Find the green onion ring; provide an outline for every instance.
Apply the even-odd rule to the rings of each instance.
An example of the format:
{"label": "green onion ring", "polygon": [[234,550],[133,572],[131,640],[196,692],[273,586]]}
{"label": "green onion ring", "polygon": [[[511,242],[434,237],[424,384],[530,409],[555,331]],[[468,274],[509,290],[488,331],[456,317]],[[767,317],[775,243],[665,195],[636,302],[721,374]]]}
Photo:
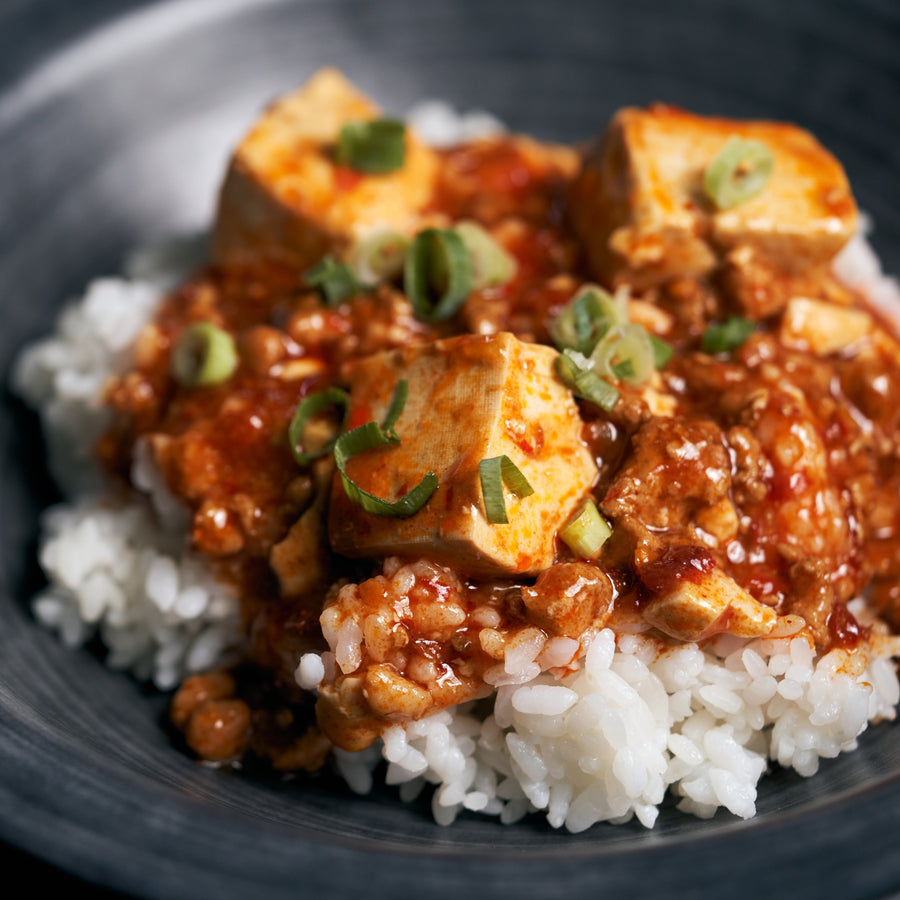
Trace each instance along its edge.
{"label": "green onion ring", "polygon": [[238,357],[234,338],[227,332],[210,322],[203,321],[191,324],[180,335],[172,351],[170,365],[173,377],[181,384],[187,387],[201,387],[218,385],[230,379],[238,365]]}
{"label": "green onion ring", "polygon": [[611,534],[611,529],[607,522],[601,517],[594,502],[589,499],[582,504],[577,513],[560,531],[559,536],[568,547],[578,556],[585,559],[594,559]]}
{"label": "green onion ring", "polygon": [[407,236],[388,228],[380,228],[370,232],[358,241],[350,253],[349,266],[360,283],[372,285],[392,280],[403,271],[404,261],[410,245],[410,240]]}
{"label": "green onion ring", "polygon": [[750,200],[764,189],[774,169],[774,157],[769,149],[760,142],[731,136],[704,172],[703,186],[705,194],[719,210],[727,210]]}
{"label": "green onion ring", "polygon": [[397,383],[392,401],[381,427],[386,436],[393,442],[399,443],[400,439],[394,427],[400,416],[404,408],[407,401],[409,388],[408,381],[404,379]]}
{"label": "green onion ring", "polygon": [[427,229],[416,235],[407,254],[404,269],[404,288],[418,318],[427,323],[451,318],[464,303],[472,289],[472,265],[469,253],[461,237],[453,230]]}
{"label": "green onion ring", "polygon": [[520,499],[533,495],[534,491],[524,474],[506,454],[496,457],[483,459],[479,464],[479,472],[486,518],[492,524],[509,524],[503,490],[503,484]]}
{"label": "green onion ring", "polygon": [[368,174],[385,174],[402,168],[405,160],[405,124],[398,120],[385,117],[373,120],[359,120],[348,123],[341,129],[335,155],[338,163]]}
{"label": "green onion ring", "polygon": [[388,501],[372,494],[359,487],[346,473],[347,462],[355,456],[377,447],[400,444],[400,439],[393,427],[402,412],[408,392],[408,383],[402,380],[398,385],[390,408],[382,426],[373,421],[340,435],[334,445],[334,458],[341,477],[345,493],[351,503],[374,515],[397,518],[408,518],[421,510],[438,486],[438,478],[434,472],[428,472],[414,488],[395,501]]}
{"label": "green onion ring", "polygon": [[592,361],[577,351],[566,349],[554,361],[555,370],[565,385],[571,389],[576,396],[594,403],[608,412],[614,407],[620,396],[620,392],[597,374],[592,368]]}
{"label": "green onion ring", "polygon": [[362,286],[358,282],[351,268],[347,264],[340,262],[333,256],[327,255],[316,265],[304,273],[304,277],[308,285],[317,290],[328,307],[335,307],[345,300],[360,292]]}
{"label": "green onion ring", "polygon": [[625,325],[628,321],[627,308],[620,300],[596,285],[586,285],[581,289],[564,309],[554,318],[549,327],[550,335],[559,351],[569,348],[589,356],[598,342],[612,329]]}
{"label": "green onion ring", "polygon": [[723,323],[714,324],[709,326],[702,337],[701,348],[705,353],[714,354],[733,351],[743,345],[755,329],[755,322],[739,316],[732,316]]}
{"label": "green onion ring", "polygon": [[647,331],[639,324],[628,324],[612,332],[599,342],[591,355],[596,370],[609,377],[614,377],[632,385],[642,384],[651,376],[654,366],[653,348]]}
{"label": "green onion ring", "polygon": [[305,397],[298,406],[288,430],[289,445],[295,458],[300,465],[307,465],[314,460],[325,455],[332,450],[337,439],[337,435],[316,452],[301,452],[299,448],[303,446],[304,433],[310,420],[320,412],[330,406],[338,406],[343,407],[342,421],[338,431],[340,431],[346,423],[349,411],[349,397],[345,391],[335,386]]}
{"label": "green onion ring", "polygon": [[651,345],[653,351],[654,365],[657,370],[663,369],[669,361],[674,353],[674,349],[671,344],[651,333],[648,333]]}
{"label": "green onion ring", "polygon": [[470,257],[472,272],[472,290],[480,290],[505,284],[513,278],[517,270],[517,261],[479,224],[472,221],[464,221],[456,224],[453,229],[462,239]]}

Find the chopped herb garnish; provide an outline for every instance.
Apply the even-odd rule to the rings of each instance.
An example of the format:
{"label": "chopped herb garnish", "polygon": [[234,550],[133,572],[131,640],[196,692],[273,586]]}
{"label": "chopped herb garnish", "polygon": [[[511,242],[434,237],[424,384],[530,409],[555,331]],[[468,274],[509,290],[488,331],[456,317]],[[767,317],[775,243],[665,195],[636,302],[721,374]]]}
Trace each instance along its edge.
{"label": "chopped herb garnish", "polygon": [[508,519],[503,489],[503,484],[520,499],[532,495],[534,491],[525,476],[506,454],[496,457],[483,459],[479,464],[479,472],[486,518],[491,524],[508,524]]}
{"label": "chopped herb garnish", "polygon": [[308,285],[317,290],[324,301],[330,307],[336,307],[342,302],[358,293],[362,290],[362,286],[357,280],[352,269],[346,264],[338,261],[335,257],[327,255],[318,264],[304,273],[304,277]]}
{"label": "chopped herb garnish", "polygon": [[629,323],[611,332],[599,342],[591,354],[594,367],[600,374],[619,379],[633,385],[642,384],[651,376],[654,368],[654,357],[652,345],[647,331],[641,325]]}
{"label": "chopped herb garnish", "polygon": [[653,334],[649,332],[649,337],[653,353],[654,361],[654,365],[657,370],[662,370],[671,358],[674,352],[673,348],[669,343]]}
{"label": "chopped herb garnish", "polygon": [[742,346],[755,329],[755,322],[738,316],[734,316],[722,323],[714,324],[709,326],[703,336],[701,347],[704,352],[711,354],[730,352]]}
{"label": "chopped herb garnish", "polygon": [[301,401],[289,426],[288,437],[292,453],[299,464],[306,465],[331,451],[337,439],[337,434],[317,448],[313,449],[308,446],[307,426],[314,417],[329,407],[338,407],[342,409],[340,423],[337,428],[338,433],[346,422],[349,409],[349,398],[346,392],[339,388],[333,387],[308,396]]}
{"label": "chopped herb garnish", "polygon": [[588,285],[580,290],[569,304],[552,321],[549,328],[551,337],[559,350],[574,349],[588,357],[599,341],[610,331],[627,323],[627,309],[624,304],[596,285]]}
{"label": "chopped herb garnish", "polygon": [[336,150],[336,161],[340,164],[368,174],[384,174],[402,168],[405,160],[405,126],[403,122],[390,118],[381,118],[373,120],[361,120],[348,123],[341,129]]}
{"label": "chopped herb garnish", "polygon": [[368,234],[356,244],[350,254],[350,266],[355,276],[361,284],[374,285],[395,279],[403,270],[404,262],[411,240],[406,236],[390,229],[381,228]]}
{"label": "chopped herb garnish", "polygon": [[461,237],[470,257],[472,272],[472,290],[479,290],[504,284],[513,278],[517,270],[517,262],[482,226],[475,222],[463,221],[454,226],[454,231]]}
{"label": "chopped herb garnish", "polygon": [[611,534],[611,529],[607,522],[601,517],[593,500],[586,500],[574,518],[560,530],[559,536],[576,555],[585,559],[592,559],[597,556],[601,548]]}
{"label": "chopped herb garnish", "polygon": [[767,147],[758,141],[742,139],[733,135],[705,170],[703,186],[705,194],[719,210],[728,210],[753,198],[764,189],[774,169],[774,157]]}
{"label": "chopped herb garnish", "polygon": [[238,357],[234,339],[229,333],[209,322],[197,322],[190,325],[182,332],[173,349],[170,362],[172,375],[181,384],[187,387],[200,387],[217,385],[229,380],[238,366]]}
{"label": "chopped herb garnish", "polygon": [[614,407],[620,396],[619,391],[593,371],[591,360],[574,350],[564,350],[555,360],[555,369],[564,384],[571,389],[576,396],[594,403],[608,412]]}
{"label": "chopped herb garnish", "polygon": [[407,254],[404,269],[404,282],[405,292],[419,319],[428,322],[440,321],[452,317],[466,300],[472,290],[472,264],[470,255],[461,236],[453,230],[427,229],[416,235]]}
{"label": "chopped herb garnish", "polygon": [[373,421],[340,435],[334,445],[334,457],[346,495],[353,504],[374,515],[397,518],[408,518],[421,510],[439,485],[435,472],[428,472],[416,486],[396,501],[389,501],[367,492],[354,482],[346,473],[347,462],[355,456],[378,447],[399,444],[400,440],[394,428],[404,406],[408,391],[408,384],[405,380],[398,383],[390,409],[382,426]]}

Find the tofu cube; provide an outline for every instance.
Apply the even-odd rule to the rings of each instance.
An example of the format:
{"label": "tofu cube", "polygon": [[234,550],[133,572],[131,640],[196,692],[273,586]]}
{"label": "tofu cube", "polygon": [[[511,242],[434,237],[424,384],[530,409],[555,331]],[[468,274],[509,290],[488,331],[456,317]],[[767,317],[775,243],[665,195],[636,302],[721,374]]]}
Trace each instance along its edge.
{"label": "tofu cube", "polygon": [[[551,347],[523,343],[507,332],[487,336],[467,335],[391,351],[361,360],[352,371],[350,425],[355,426],[372,420],[383,421],[399,380],[409,382],[409,399],[395,427],[402,443],[366,452],[348,462],[347,473],[363,489],[392,501],[414,487],[429,470],[437,474],[440,485],[421,511],[406,519],[386,518],[367,513],[348,500],[339,476],[334,479],[329,516],[329,534],[333,551],[352,557],[423,556],[478,577],[537,573],[554,563],[557,532],[573,514],[597,478],[596,464],[581,437],[582,423],[573,397],[555,375],[553,364],[556,353]],[[528,479],[535,493],[521,499],[504,488],[509,524],[492,524],[486,520],[479,475],[480,460],[506,454]]]}
{"label": "tofu cube", "polygon": [[[840,163],[806,131],[794,125],[767,121],[744,121],[696,116],[671,106],[654,105],[647,109],[625,108],[615,115],[603,140],[589,152],[571,193],[572,218],[596,277],[611,283],[649,287],[677,277],[699,277],[715,268],[725,257],[753,259],[755,266],[765,265],[773,272],[789,276],[828,262],[856,231],[857,209]],[[732,135],[764,143],[775,157],[774,171],[762,193],[731,209],[718,211],[703,192],[704,171]]]}
{"label": "tofu cube", "polygon": [[832,303],[796,296],[788,302],[783,315],[779,335],[784,344],[822,356],[838,352],[874,333],[874,324],[871,316],[864,310],[839,306]]}
{"label": "tofu cube", "polygon": [[437,156],[407,129],[404,167],[391,173],[370,175],[337,165],[332,154],[342,127],[353,120],[371,120],[381,115],[377,106],[356,90],[337,70],[324,68],[312,77],[303,88],[277,101],[266,111],[236,149],[221,189],[213,236],[213,257],[216,262],[252,262],[260,259],[275,260],[304,269],[316,263],[327,251],[340,253],[358,235],[375,226],[387,226],[405,232],[414,230],[420,212],[430,200],[437,168]]}
{"label": "tofu cube", "polygon": [[720,632],[747,638],[765,636],[776,626],[777,616],[773,609],[760,603],[719,568],[714,568],[698,580],[682,579],[673,591],[654,598],[644,607],[643,616],[646,621],[664,633],[682,641],[704,640]]}

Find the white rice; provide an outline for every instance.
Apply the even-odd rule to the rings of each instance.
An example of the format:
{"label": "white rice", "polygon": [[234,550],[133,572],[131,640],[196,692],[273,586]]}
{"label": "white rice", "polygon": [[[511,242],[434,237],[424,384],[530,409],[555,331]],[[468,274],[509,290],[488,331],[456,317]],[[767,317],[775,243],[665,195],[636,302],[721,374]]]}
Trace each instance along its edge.
{"label": "white rice", "polygon": [[131,345],[169,287],[196,262],[197,242],[177,241],[134,256],[127,268],[138,275],[128,278],[102,278],[90,284],[83,298],[66,306],[52,335],[24,350],[13,370],[13,388],[39,413],[48,451],[48,466],[65,499],[42,514],[39,559],[49,584],[32,602],[36,618],[72,646],[82,645],[98,634],[108,652],[106,660],[110,667],[127,670],[165,690],[173,688],[187,675],[226,661],[239,642],[239,602],[234,589],[211,578],[200,558],[188,551],[186,510],[170,493],[141,446],[137,447],[131,481],[147,498],[126,501],[111,494],[91,452],[95,443],[110,421],[101,400],[108,378],[126,369],[131,359]]}
{"label": "white rice", "polygon": [[[446,710],[410,724],[389,726],[378,746],[363,753],[336,752],[339,770],[354,790],[369,791],[373,773],[383,758],[387,763],[385,782],[404,786],[400,796],[411,800],[427,783],[435,786],[432,804],[435,820],[448,825],[463,809],[498,816],[505,824],[540,811],[551,825],[579,833],[599,821],[621,823],[634,818],[651,828],[667,791],[679,798],[678,809],[706,819],[722,807],[743,819],[755,815],[756,785],[773,761],[806,777],[815,774],[820,760],[853,749],[870,722],[893,718],[900,693],[891,655],[900,651],[899,639],[883,638],[869,659],[837,648],[819,659],[804,636],[749,641],[722,636],[703,649],[693,644],[671,647],[649,634],[615,634],[607,628],[593,638],[578,669],[561,677],[545,672],[521,684],[501,685],[487,713],[484,702]],[[305,657],[301,667],[310,672],[310,660]]]}
{"label": "white rice", "polygon": [[[755,815],[756,784],[773,762],[811,776],[821,760],[852,749],[870,723],[893,718],[900,693],[892,656],[900,652],[899,639],[878,637],[868,658],[837,649],[819,658],[804,638],[788,636],[750,641],[722,637],[705,646],[669,647],[636,626],[616,636],[608,629],[593,636],[580,663],[571,663],[580,647],[571,638],[550,639],[534,628],[486,677],[498,688],[494,700],[449,709],[404,726],[392,724],[367,752],[335,751],[335,765],[354,791],[368,792],[383,761],[387,783],[399,786],[400,799],[410,802],[427,785],[433,786],[432,809],[437,822],[449,825],[463,809],[497,817],[505,824],[539,811],[551,825],[579,833],[598,821],[655,823],[661,801],[671,792],[684,812],[707,818],[722,808],[743,819]],[[66,308],[53,335],[25,351],[14,370],[14,387],[41,415],[49,451],[49,467],[67,498],[43,516],[40,560],[49,584],[34,600],[35,617],[73,647],[98,634],[108,651],[107,663],[169,690],[187,674],[226,662],[239,640],[239,604],[233,590],[213,580],[187,546],[186,514],[138,446],[132,477],[143,496],[127,503],[107,495],[90,449],[109,421],[100,401],[105,380],[129,364],[129,347],[166,288],[179,279],[197,246],[182,243],[135,257],[128,278],[101,279],[90,285],[84,298]],[[838,275],[898,321],[900,293],[860,234],[835,261]],[[362,632],[352,620],[325,632],[333,652],[299,659],[296,681],[310,691],[337,670],[352,672],[360,661]],[[445,103],[418,105],[410,114],[423,136],[438,146],[503,128],[486,113],[458,117]]]}

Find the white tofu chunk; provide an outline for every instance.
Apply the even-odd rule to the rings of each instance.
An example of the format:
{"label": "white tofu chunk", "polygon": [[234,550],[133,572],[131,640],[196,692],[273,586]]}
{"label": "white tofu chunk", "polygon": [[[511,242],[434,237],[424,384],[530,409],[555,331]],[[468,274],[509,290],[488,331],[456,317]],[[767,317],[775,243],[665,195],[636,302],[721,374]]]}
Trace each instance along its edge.
{"label": "white tofu chunk", "polygon": [[777,615],[773,609],[758,602],[726,574],[716,567],[705,573],[696,581],[687,578],[681,579],[675,589],[650,601],[644,609],[643,616],[647,622],[666,634],[681,641],[694,641],[708,638],[720,632],[750,638],[769,634],[776,625]]}
{"label": "white tofu chunk", "polygon": [[796,296],[789,301],[783,315],[779,333],[781,341],[788,346],[809,351],[822,357],[840,351],[874,333],[874,324],[871,316],[863,310],[839,306],[835,304]]}
{"label": "white tofu chunk", "polygon": [[280,99],[267,110],[244,138],[233,156],[221,190],[213,237],[213,258],[219,262],[244,262],[267,258],[304,268],[313,265],[328,251],[340,253],[358,235],[378,225],[406,232],[414,231],[421,211],[430,200],[437,168],[437,156],[407,128],[404,166],[393,172],[369,175],[336,164],[333,151],[342,127],[353,120],[371,120],[381,115],[377,106],[358,91],[336,70],[324,68],[312,77],[303,88]]}
{"label": "white tofu chunk", "polygon": [[[368,514],[348,500],[339,477],[334,480],[329,517],[330,541],[335,552],[350,556],[425,556],[473,575],[535,574],[554,563],[557,531],[569,520],[598,477],[595,463],[581,437],[582,424],[574,398],[553,372],[554,349],[523,343],[507,332],[486,336],[466,335],[380,354],[360,361],[352,372],[350,426],[384,419],[399,380],[408,380],[410,397],[395,427],[402,443],[361,454],[348,463],[348,475],[364,489],[392,501],[415,486],[428,471],[436,472],[440,485],[423,509],[406,520]],[[535,493],[522,499],[504,489],[509,524],[490,524],[485,515],[479,473],[480,460],[506,454],[524,474]]]}
{"label": "white tofu chunk", "polygon": [[[625,108],[615,115],[602,142],[589,153],[571,194],[572,217],[596,276],[612,284],[625,283],[646,287],[677,277],[699,277],[712,270],[727,257],[739,267],[742,259],[751,260],[758,271],[760,265],[777,274],[793,275],[828,262],[856,230],[857,210],[844,172],[838,161],[805,130],[787,123],[700,117],[670,106],[654,105],[647,109]],[[775,159],[773,175],[760,193],[731,209],[718,211],[702,191],[704,171],[732,135],[764,143]]]}

